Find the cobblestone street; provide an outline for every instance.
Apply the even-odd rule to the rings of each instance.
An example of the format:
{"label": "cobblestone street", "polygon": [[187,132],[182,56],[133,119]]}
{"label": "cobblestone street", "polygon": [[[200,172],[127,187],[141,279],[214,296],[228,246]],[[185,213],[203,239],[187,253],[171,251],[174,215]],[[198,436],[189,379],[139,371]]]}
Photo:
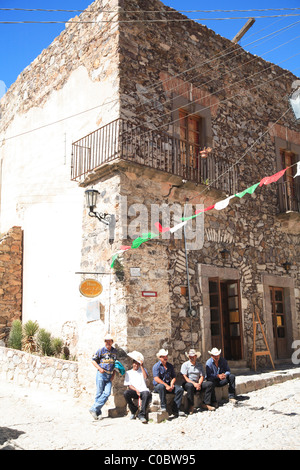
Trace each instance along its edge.
{"label": "cobblestone street", "polygon": [[138,421],[130,421],[128,417],[116,418],[105,418],[100,421],[93,421],[86,405],[79,401],[53,392],[44,392],[21,388],[6,382],[0,384],[1,419],[0,426],[0,449],[31,450],[89,450],[103,449],[107,451],[138,450],[171,450],[186,451],[208,449],[247,449],[300,450],[300,379],[297,378],[241,395],[238,405],[223,403],[215,412],[201,411],[189,416],[163,422],[159,424],[149,423],[145,425]]}

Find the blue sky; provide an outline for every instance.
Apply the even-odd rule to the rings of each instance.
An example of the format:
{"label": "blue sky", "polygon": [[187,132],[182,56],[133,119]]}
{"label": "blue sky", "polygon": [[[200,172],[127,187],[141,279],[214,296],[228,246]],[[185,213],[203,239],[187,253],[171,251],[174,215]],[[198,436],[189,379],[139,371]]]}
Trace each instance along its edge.
{"label": "blue sky", "polygon": [[[257,11],[247,12],[213,12],[183,13],[192,18],[208,18],[200,22],[224,37],[232,39],[248,19],[235,19],[213,20],[213,18],[224,18],[258,16],[287,15],[297,15],[299,16],[264,18],[258,18],[253,26],[240,42],[241,46],[255,54],[261,56],[265,59],[293,72],[296,76],[300,77],[300,55],[296,55],[300,50],[300,9],[298,10],[271,11],[261,12]],[[14,83],[18,76],[53,40],[65,28],[64,24],[0,24],[0,98],[9,86]],[[236,1],[213,0],[207,4],[198,0],[166,0],[162,3],[178,10],[225,10],[300,8],[300,0],[285,0],[285,2],[277,0],[250,0],[242,2]],[[31,0],[24,2],[24,0],[0,0],[0,8],[55,9],[84,10],[92,2],[88,0]],[[66,21],[77,13],[59,12],[40,12],[6,11],[0,10],[0,21]]]}

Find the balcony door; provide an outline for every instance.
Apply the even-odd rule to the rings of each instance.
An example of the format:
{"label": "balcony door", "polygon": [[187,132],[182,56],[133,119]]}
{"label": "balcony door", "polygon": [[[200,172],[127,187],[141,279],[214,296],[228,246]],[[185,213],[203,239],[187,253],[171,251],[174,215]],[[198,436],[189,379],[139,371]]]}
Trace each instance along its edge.
{"label": "balcony door", "polygon": [[223,356],[228,360],[239,360],[243,358],[242,339],[242,328],[241,307],[239,281],[220,280],[218,277],[214,279],[209,279],[210,314],[211,318],[211,341],[212,347],[216,347],[222,350]]}
{"label": "balcony door", "polygon": [[185,176],[188,178],[195,178],[200,169],[199,160],[200,151],[203,146],[203,119],[199,116],[195,115],[191,115],[187,112],[183,110],[179,110],[180,134],[180,153],[181,163],[185,171]]}

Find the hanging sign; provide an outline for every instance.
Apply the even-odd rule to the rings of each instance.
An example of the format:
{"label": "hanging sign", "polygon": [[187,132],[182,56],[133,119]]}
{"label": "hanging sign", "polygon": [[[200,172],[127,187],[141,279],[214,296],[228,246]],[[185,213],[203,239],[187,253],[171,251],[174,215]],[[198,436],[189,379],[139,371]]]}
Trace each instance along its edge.
{"label": "hanging sign", "polygon": [[97,280],[91,279],[85,279],[80,285],[79,289],[81,294],[87,297],[91,298],[99,296],[102,292],[103,291],[103,287]]}

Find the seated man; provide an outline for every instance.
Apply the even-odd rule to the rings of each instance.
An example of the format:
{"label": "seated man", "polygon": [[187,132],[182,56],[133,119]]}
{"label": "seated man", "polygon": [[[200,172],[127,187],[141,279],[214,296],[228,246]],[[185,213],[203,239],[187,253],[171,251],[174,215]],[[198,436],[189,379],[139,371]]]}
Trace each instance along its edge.
{"label": "seated man", "polygon": [[147,370],[143,367],[144,359],[142,354],[137,351],[132,352],[127,355],[133,359],[132,369],[126,372],[125,375],[124,385],[129,387],[124,393],[125,399],[129,407],[131,414],[130,419],[135,419],[135,415],[138,409],[138,407],[134,404],[132,400],[135,399],[141,400],[141,407],[140,412],[138,416],[142,423],[147,423],[146,414],[148,404],[151,399],[151,394],[146,384],[146,380],[148,376]]}
{"label": "seated man", "polygon": [[162,349],[156,354],[159,360],[153,367],[153,377],[154,391],[158,393],[160,397],[161,407],[161,411],[166,411],[166,394],[171,393],[175,395],[172,410],[175,418],[185,415],[180,409],[183,393],[183,388],[175,384],[176,380],[176,376],[173,365],[168,362],[168,351]]}
{"label": "seated man", "polygon": [[[220,357],[221,351],[214,347],[211,351],[208,351],[211,356],[211,358],[207,360],[206,365],[206,376],[207,380],[213,383],[215,387],[221,387],[227,384],[229,385],[229,401],[236,404],[235,393],[235,375],[231,374],[230,369],[226,360],[222,357]],[[213,392],[213,401],[216,401],[214,390]]]}
{"label": "seated man", "polygon": [[187,395],[189,407],[189,412],[191,415],[194,411],[194,394],[203,390],[204,392],[204,403],[201,407],[210,411],[214,411],[216,408],[211,405],[212,393],[214,386],[212,382],[204,381],[204,374],[202,366],[197,360],[200,356],[200,353],[195,351],[194,349],[190,349],[190,351],[185,355],[190,359],[183,363],[181,368],[181,372],[183,376],[185,381],[182,386],[187,391]]}

